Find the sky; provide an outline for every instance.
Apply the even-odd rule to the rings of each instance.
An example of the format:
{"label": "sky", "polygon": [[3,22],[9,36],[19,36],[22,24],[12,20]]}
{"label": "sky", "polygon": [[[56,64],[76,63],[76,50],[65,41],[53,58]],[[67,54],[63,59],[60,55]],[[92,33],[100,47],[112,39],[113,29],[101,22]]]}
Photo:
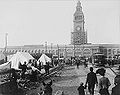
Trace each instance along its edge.
{"label": "sky", "polygon": [[[5,45],[5,36],[6,32],[8,34],[7,39],[7,45],[10,46],[34,45],[38,45],[45,44],[46,41],[47,43],[48,44],[52,44],[50,43],[57,44],[70,44],[71,42],[71,32],[73,32],[73,15],[75,11],[77,3],[77,0],[0,0],[0,47],[4,47]],[[88,43],[100,44],[101,43],[116,44],[120,44],[120,0],[79,0],[81,1],[82,9],[84,14],[85,20],[85,30],[87,31],[88,39]]]}

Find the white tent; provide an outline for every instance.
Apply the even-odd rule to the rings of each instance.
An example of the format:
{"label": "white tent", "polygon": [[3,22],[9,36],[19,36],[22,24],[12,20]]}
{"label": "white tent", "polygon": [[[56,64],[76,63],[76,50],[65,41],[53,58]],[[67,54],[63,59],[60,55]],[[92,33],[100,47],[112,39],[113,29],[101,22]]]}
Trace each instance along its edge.
{"label": "white tent", "polygon": [[47,55],[43,54],[42,54],[40,58],[38,59],[37,64],[39,61],[43,64],[41,65],[46,65],[46,62],[51,62],[51,57],[50,59]]}
{"label": "white tent", "polygon": [[7,61],[8,61],[12,58],[14,54],[10,54],[12,55],[7,55]]}
{"label": "white tent", "polygon": [[0,67],[0,71],[7,70],[8,69],[9,71],[11,64],[10,62],[6,62],[8,63],[1,64]]}
{"label": "white tent", "polygon": [[11,62],[11,68],[18,69],[19,69],[18,66],[19,68],[19,64],[20,62],[23,66],[24,62],[28,63],[29,61],[29,60],[33,59],[31,60],[35,59],[28,53],[24,52],[17,52],[17,53],[13,55],[13,57],[8,61]]}

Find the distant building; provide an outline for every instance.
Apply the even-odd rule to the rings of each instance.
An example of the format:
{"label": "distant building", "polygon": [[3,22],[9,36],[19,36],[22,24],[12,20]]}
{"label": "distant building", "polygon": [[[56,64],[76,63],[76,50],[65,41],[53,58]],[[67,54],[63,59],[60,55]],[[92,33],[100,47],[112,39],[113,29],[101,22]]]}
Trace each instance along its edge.
{"label": "distant building", "polygon": [[[112,57],[117,54],[120,54],[120,44],[85,44],[83,45],[75,45],[75,51],[74,49],[74,45],[59,45],[59,48],[57,45],[53,45],[51,48],[51,45],[47,45],[47,51],[45,47],[46,46],[34,45],[32,47],[32,45],[28,47],[24,46],[8,46],[6,50],[6,54],[11,55],[9,54],[13,54],[17,52],[27,52],[31,54],[35,54],[40,53],[38,54],[47,53],[54,55],[59,55],[59,57],[69,57],[80,56],[84,56],[89,57],[95,53],[99,52],[104,53],[107,57],[111,56]],[[0,48],[0,52],[2,53],[4,52],[4,48]]]}
{"label": "distant building", "polygon": [[[71,44],[69,45],[47,45],[47,41],[45,45],[32,45],[16,46],[9,46],[6,48],[6,52],[5,53],[8,55],[13,54],[17,52],[27,52],[31,54],[39,54],[46,53],[54,55],[59,55],[59,57],[63,57],[67,58],[80,56],[84,56],[89,57],[93,55],[95,53],[99,52],[103,53],[108,57],[112,57],[117,54],[120,54],[120,44],[93,44],[87,43],[87,34],[84,28],[84,13],[83,15],[81,4],[79,0],[76,7],[76,10],[74,14],[74,21],[73,19],[74,25],[73,24],[74,29],[73,32],[71,34]],[[4,48],[0,48],[0,52],[3,53],[4,53],[5,50]]]}
{"label": "distant building", "polygon": [[73,45],[77,45],[86,44],[87,42],[87,33],[84,28],[84,23],[85,23],[84,19],[84,15],[82,9],[82,7],[80,1],[78,1],[76,8],[76,10],[74,14],[74,18],[73,23],[74,23],[73,28],[74,28],[72,33],[71,31],[71,44]]}

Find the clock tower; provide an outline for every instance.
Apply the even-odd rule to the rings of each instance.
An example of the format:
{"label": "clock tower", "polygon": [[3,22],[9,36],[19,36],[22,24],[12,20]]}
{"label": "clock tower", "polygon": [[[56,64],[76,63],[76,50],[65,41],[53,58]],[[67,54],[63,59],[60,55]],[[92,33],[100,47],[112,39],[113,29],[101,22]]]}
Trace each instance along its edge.
{"label": "clock tower", "polygon": [[80,1],[78,1],[76,8],[76,10],[74,14],[74,18],[73,21],[74,25],[73,26],[74,28],[72,33],[71,34],[71,44],[77,45],[86,44],[87,42],[87,35],[84,29],[84,22],[85,24],[84,19],[84,15],[82,9],[82,7]]}

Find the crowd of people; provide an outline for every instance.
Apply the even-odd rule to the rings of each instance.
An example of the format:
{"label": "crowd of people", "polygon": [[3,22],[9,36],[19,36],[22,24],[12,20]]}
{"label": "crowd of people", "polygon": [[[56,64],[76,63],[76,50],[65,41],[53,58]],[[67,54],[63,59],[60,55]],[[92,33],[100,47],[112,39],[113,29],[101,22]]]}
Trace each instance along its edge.
{"label": "crowd of people", "polygon": [[[32,82],[36,83],[34,82],[39,82],[41,76],[46,74],[47,76],[49,73],[50,68],[52,68],[52,67],[49,62],[45,62],[47,63],[45,65],[41,65],[43,64],[39,61],[38,62],[35,60],[29,60],[28,64],[26,61],[22,64],[19,62],[19,70],[16,70],[12,68],[10,74],[11,72],[9,79],[10,77],[10,83],[11,81],[12,85],[16,85],[15,89],[16,87],[16,90],[19,86],[23,86],[25,89],[25,83],[28,81]],[[42,73],[41,69],[42,70],[43,68],[45,72]]]}
{"label": "crowd of people", "polygon": [[[114,84],[116,85],[112,88],[112,90],[111,94],[109,92],[109,90],[108,90],[111,84],[109,78],[105,76],[106,71],[105,68],[101,68],[96,71],[96,72],[97,73],[93,72],[93,67],[90,67],[90,71],[87,75],[87,77],[85,85],[83,85],[85,84],[81,82],[80,85],[77,90],[78,90],[79,95],[87,95],[85,94],[85,90],[88,86],[88,91],[90,95],[96,95],[94,93],[95,85],[98,89],[99,95],[115,95],[120,95],[120,75],[117,75],[114,80]],[[96,74],[100,74],[101,76],[99,80],[97,78]]]}
{"label": "crowd of people", "polygon": [[81,65],[84,65],[85,69],[88,65],[88,63],[89,59],[87,58],[70,58],[66,60],[65,61],[66,65],[76,65],[79,70],[79,66]]}
{"label": "crowd of people", "polygon": [[[85,89],[88,89],[89,94],[90,95],[95,95],[95,87],[99,88],[98,89],[98,91],[99,95],[120,95],[120,89],[119,91],[120,87],[120,75],[116,77],[115,76],[114,83],[115,81],[115,85],[112,89],[112,91],[113,92],[109,93],[109,88],[111,84],[109,78],[105,76],[106,72],[105,68],[101,68],[99,69],[95,72],[93,72],[93,67],[90,67],[90,71],[87,75],[85,84],[82,82],[81,82],[79,87],[77,88],[78,92],[78,95],[84,95],[88,95],[88,94],[86,94]],[[52,84],[52,79],[50,82],[46,84],[43,82],[45,92],[43,93],[47,93],[42,95],[52,95],[52,92],[53,90],[51,86]],[[97,74],[101,74],[99,75],[101,76],[99,80],[98,81]]]}
{"label": "crowd of people", "polygon": [[[86,82],[84,83],[81,82],[80,85],[77,90],[78,90],[79,94],[80,95],[85,95],[85,89],[88,89],[88,93],[89,91],[90,95],[94,95],[94,91],[95,87],[98,87],[99,88],[98,91],[100,95],[110,95],[109,90],[108,90],[111,84],[109,80],[110,79],[105,76],[106,71],[105,68],[102,68],[96,71],[96,72],[97,73],[93,72],[93,67],[90,67],[90,71],[87,75]],[[16,89],[17,87],[17,79],[24,79],[28,78],[30,81],[34,82],[38,81],[38,79],[37,75],[42,73],[40,72],[43,67],[45,71],[45,74],[49,74],[49,70],[51,67],[49,62],[46,62],[46,65],[42,66],[42,64],[39,60],[38,62],[38,64],[36,60],[31,61],[31,59],[28,64],[25,61],[23,65],[20,63],[19,62],[19,67],[21,70],[19,75],[18,72],[14,71],[16,70],[14,69],[11,70],[12,78],[11,76],[11,81],[15,86],[16,84]],[[79,65],[82,64],[86,68],[88,64],[88,60],[86,59],[82,59],[80,60],[76,58],[77,59],[71,59],[73,60],[68,59],[68,62],[70,62],[70,65],[74,65],[75,64],[77,69],[79,69]],[[52,89],[51,84],[52,86],[52,79],[51,82],[50,82],[46,84],[43,80],[44,90],[44,94],[42,95],[52,95]],[[115,87],[112,88],[112,92],[111,95],[119,95],[119,94],[115,92],[120,90],[118,90],[120,87],[120,80],[119,82],[120,76],[117,76],[115,79]],[[98,81],[97,76],[97,74],[100,74],[101,76],[101,77]]]}

